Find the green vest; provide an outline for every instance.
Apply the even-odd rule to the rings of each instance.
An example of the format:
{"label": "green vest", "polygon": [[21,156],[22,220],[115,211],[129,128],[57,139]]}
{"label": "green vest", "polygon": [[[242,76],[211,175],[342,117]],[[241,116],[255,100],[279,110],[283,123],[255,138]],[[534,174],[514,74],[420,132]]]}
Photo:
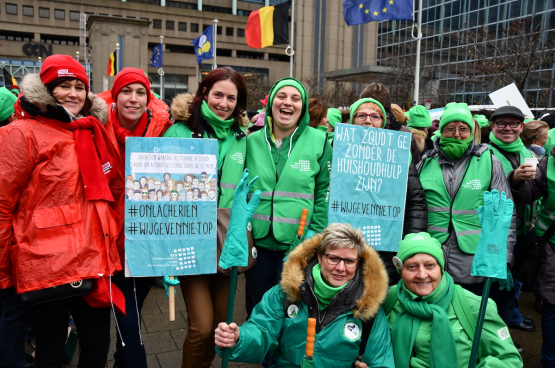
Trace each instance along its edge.
{"label": "green vest", "polygon": [[[530,229],[531,222],[533,215],[533,205],[526,204],[528,205],[515,205],[517,216],[517,237],[528,233]],[[489,145],[489,148],[500,161],[507,177],[512,170],[514,170],[510,162],[498,149],[491,145]],[[523,147],[520,153],[520,164],[524,164],[524,158],[531,158],[533,157],[530,151],[525,147]]]}
{"label": "green vest", "polygon": [[492,164],[491,154],[487,151],[480,156],[472,156],[467,163],[459,188],[454,200],[452,202],[445,185],[440,164],[437,156],[427,159],[423,165],[420,175],[420,179],[428,201],[428,232],[442,244],[447,240],[451,223],[455,231],[460,249],[465,253],[474,254],[480,237],[481,227],[477,214],[477,208],[483,204],[483,193],[489,189],[491,180]]}
{"label": "green vest", "polygon": [[264,129],[259,132],[251,134],[247,140],[247,149],[250,154],[247,157],[247,167],[252,174],[260,177],[250,189],[251,193],[259,189],[262,193],[262,198],[251,221],[253,239],[261,239],[268,235],[271,223],[274,237],[279,242],[289,244],[295,239],[303,209],[308,209],[306,227],[308,227],[313,214],[315,193],[316,177],[321,170],[328,170],[327,167],[321,168],[318,162],[322,155],[326,141],[326,135],[316,129],[306,128],[301,134],[290,153],[278,181],[277,165],[274,161]]}
{"label": "green vest", "polygon": [[[231,208],[236,187],[240,180],[245,167],[246,149],[246,136],[243,136],[238,139],[236,139],[226,153],[222,166],[218,174],[218,208]],[[171,126],[163,137],[192,138],[194,133],[196,139],[201,134],[192,132],[185,124],[179,122]],[[202,138],[210,138],[205,131]],[[231,132],[231,134],[237,135],[237,132]]]}
{"label": "green vest", "polygon": [[[547,169],[547,182],[548,194],[547,198],[544,197],[541,201],[541,208],[538,212],[538,216],[535,228],[535,234],[539,236],[543,235],[555,219],[555,156],[548,156]],[[549,240],[550,242],[555,243],[555,234]]]}

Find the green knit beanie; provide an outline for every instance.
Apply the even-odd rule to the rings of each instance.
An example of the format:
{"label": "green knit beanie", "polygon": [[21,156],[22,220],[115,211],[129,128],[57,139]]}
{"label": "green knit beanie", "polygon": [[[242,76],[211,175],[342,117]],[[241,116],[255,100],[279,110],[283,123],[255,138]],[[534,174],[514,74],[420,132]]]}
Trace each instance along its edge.
{"label": "green knit beanie", "polygon": [[4,87],[0,87],[0,121],[3,121],[9,118],[14,112],[14,105],[17,101],[17,97],[6,88]]}
{"label": "green knit beanie", "polygon": [[351,105],[349,111],[350,109],[350,123],[354,125],[354,115],[359,107],[363,104],[368,102],[373,103],[377,105],[381,108],[383,116],[383,121],[382,128],[384,127],[387,121],[387,115],[385,110],[382,104],[376,100],[371,98],[362,98]]}
{"label": "green knit beanie", "polygon": [[276,83],[272,88],[268,99],[266,111],[271,111],[271,107],[276,94],[277,94],[280,89],[287,86],[291,86],[297,89],[301,95],[302,102],[305,103],[306,91],[302,83],[297,80],[293,78],[284,78]]}
{"label": "green knit beanie", "polygon": [[327,114],[328,122],[334,129],[336,124],[337,123],[341,123],[342,120],[342,116],[341,111],[335,108],[328,108]]}
{"label": "green knit beanie", "polygon": [[470,128],[472,135],[474,131],[474,123],[472,115],[466,103],[461,103],[451,102],[446,105],[445,109],[442,114],[440,119],[439,128],[440,132],[442,132],[444,127],[449,123],[456,121],[460,121],[467,124]]}
{"label": "green knit beanie", "polygon": [[417,127],[428,128],[432,126],[432,123],[430,115],[428,111],[423,105],[418,105],[411,108],[408,113],[409,116],[408,127]]}
{"label": "green knit beanie", "polygon": [[421,253],[429,254],[435,258],[443,271],[444,269],[444,256],[440,242],[436,239],[431,237],[429,233],[421,232],[406,235],[404,239],[399,244],[399,249],[397,254],[393,261],[399,273],[403,266],[403,264],[407,259],[416,254]]}
{"label": "green knit beanie", "polygon": [[490,122],[487,119],[485,115],[481,115],[477,114],[478,115],[474,115],[474,118],[481,128],[485,127],[490,126]]}

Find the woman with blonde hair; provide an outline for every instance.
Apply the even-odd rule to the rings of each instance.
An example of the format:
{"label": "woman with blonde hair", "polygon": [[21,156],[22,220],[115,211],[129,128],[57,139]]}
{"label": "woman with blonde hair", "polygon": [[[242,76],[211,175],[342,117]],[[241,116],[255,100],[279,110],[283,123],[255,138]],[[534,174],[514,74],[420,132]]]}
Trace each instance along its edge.
{"label": "woman with blonde hair", "polygon": [[525,123],[524,127],[521,133],[520,137],[526,148],[532,153],[533,157],[539,158],[543,157],[546,153],[544,147],[547,141],[549,128],[549,125],[545,122],[537,120],[532,120]]}

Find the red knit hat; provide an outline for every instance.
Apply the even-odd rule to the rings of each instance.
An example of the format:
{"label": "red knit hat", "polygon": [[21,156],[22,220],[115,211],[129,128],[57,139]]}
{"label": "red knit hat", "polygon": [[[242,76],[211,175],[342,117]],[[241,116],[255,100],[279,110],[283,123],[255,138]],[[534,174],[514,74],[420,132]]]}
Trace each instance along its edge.
{"label": "red knit hat", "polygon": [[147,105],[151,99],[150,82],[148,78],[145,74],[143,70],[130,67],[126,67],[128,68],[124,68],[115,76],[113,85],[111,91],[112,100],[116,103],[117,96],[123,87],[133,83],[140,83],[146,88],[147,92]]}
{"label": "red knit hat", "polygon": [[89,81],[84,67],[80,63],[70,56],[66,55],[61,55],[52,55],[46,58],[42,64],[40,75],[41,80],[44,84],[48,84],[60,78],[76,78],[84,83],[88,93],[89,89]]}

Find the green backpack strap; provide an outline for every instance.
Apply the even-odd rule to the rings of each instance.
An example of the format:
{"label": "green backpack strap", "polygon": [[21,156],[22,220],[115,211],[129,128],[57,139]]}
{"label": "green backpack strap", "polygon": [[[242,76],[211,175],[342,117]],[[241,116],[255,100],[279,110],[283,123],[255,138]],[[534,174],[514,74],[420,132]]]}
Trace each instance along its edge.
{"label": "green backpack strap", "polygon": [[455,292],[453,296],[452,303],[455,313],[459,322],[472,342],[474,339],[476,328],[476,321],[469,307],[464,290],[460,285],[455,285]]}

